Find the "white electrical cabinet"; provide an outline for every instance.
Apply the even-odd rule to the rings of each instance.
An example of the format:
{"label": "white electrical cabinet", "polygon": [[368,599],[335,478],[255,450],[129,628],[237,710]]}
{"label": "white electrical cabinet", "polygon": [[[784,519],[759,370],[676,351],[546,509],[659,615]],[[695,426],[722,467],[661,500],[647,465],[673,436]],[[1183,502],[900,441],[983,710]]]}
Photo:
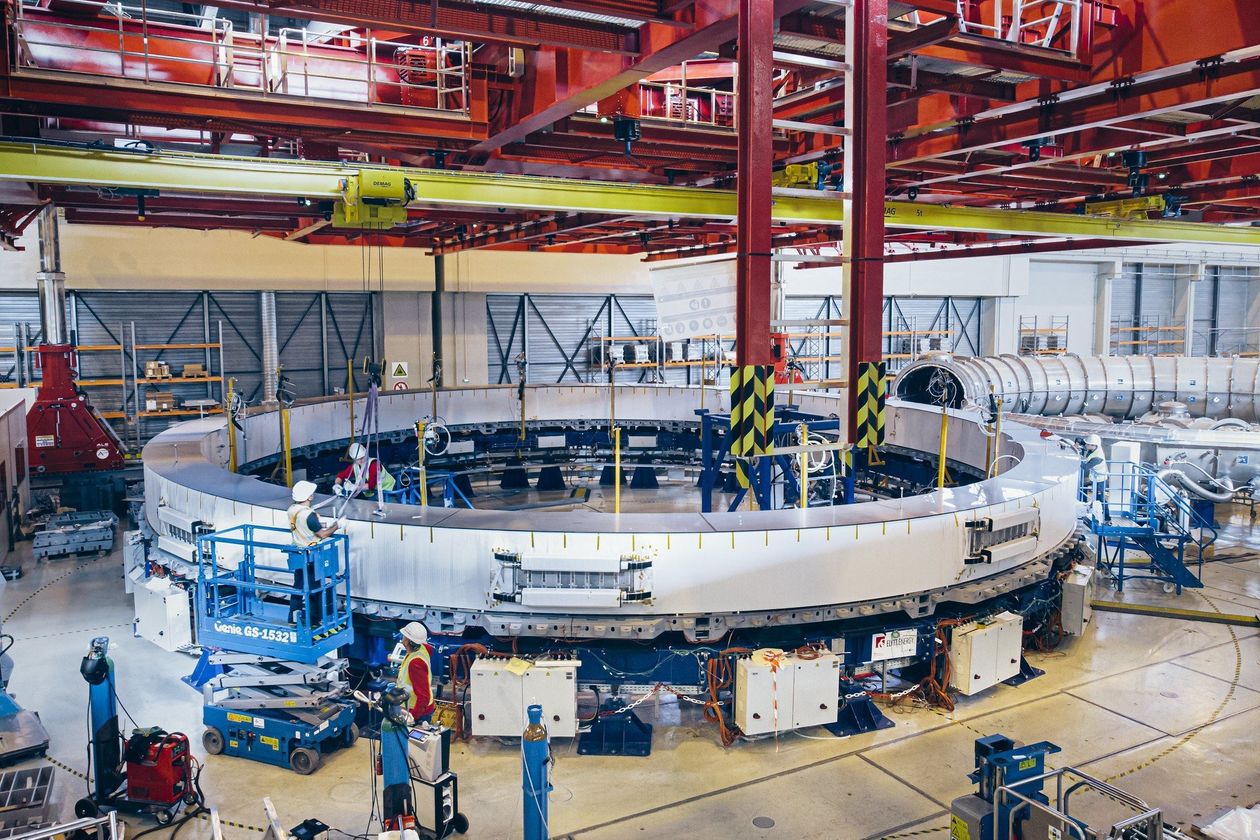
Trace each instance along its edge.
{"label": "white electrical cabinet", "polygon": [[1091,616],[1094,585],[1093,576],[1094,571],[1091,567],[1079,564],[1074,566],[1062,583],[1061,618],[1064,633],[1077,636],[1082,635]]}
{"label": "white electrical cabinet", "polygon": [[576,660],[539,661],[520,672],[509,670],[509,659],[477,659],[470,668],[472,734],[476,736],[505,737],[520,737],[528,721],[527,707],[536,703],[543,707],[543,721],[551,737],[575,737],[577,732],[577,672],[580,662]]}
{"label": "white electrical cabinet", "polygon": [[735,699],[735,722],[746,735],[758,735],[832,723],[837,720],[840,672],[840,658],[830,653],[823,653],[815,658],[809,659],[790,654],[784,656],[776,669],[749,658],[739,659],[736,666]]}
{"label": "white electrical cabinet", "polygon": [[1004,612],[982,622],[971,622],[954,629],[949,652],[953,685],[961,694],[970,695],[978,693],[1018,674],[1022,652],[1023,617],[1015,613]]}
{"label": "white electrical cabinet", "polygon": [[192,626],[189,591],[174,585],[166,578],[151,578],[143,582],[137,582],[134,588],[135,624],[135,634],[171,652],[192,646]]}

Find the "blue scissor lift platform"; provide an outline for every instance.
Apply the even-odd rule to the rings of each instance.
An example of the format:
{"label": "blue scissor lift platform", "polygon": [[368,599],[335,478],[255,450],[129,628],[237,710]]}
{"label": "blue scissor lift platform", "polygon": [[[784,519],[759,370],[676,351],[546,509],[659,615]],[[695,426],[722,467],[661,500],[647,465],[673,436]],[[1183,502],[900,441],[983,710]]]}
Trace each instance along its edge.
{"label": "blue scissor lift platform", "polygon": [[318,769],[322,753],[352,744],[358,735],[354,708],[344,676],[346,662],[333,656],[338,648],[354,640],[349,607],[349,561],[347,536],[336,534],[309,547],[294,547],[289,530],[245,524],[198,538],[198,639],[204,652],[188,682],[204,693],[203,744],[209,753],[234,755],[290,768],[304,775]]}

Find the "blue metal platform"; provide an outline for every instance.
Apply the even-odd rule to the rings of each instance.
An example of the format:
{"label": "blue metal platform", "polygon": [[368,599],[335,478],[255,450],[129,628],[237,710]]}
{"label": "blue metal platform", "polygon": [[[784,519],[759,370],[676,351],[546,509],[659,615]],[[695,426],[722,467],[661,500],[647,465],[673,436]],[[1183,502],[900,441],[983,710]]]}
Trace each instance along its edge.
{"label": "blue metal platform", "polygon": [[353,641],[353,627],[350,619],[348,538],[343,534],[335,534],[306,549],[293,546],[289,530],[251,525],[244,525],[198,537],[198,588],[197,611],[198,641],[203,646],[311,663]]}
{"label": "blue metal platform", "polygon": [[[1218,537],[1214,524],[1189,500],[1161,479],[1151,466],[1118,461],[1107,469],[1106,503],[1094,502],[1086,521],[1095,538],[1098,560],[1115,578],[1118,591],[1123,591],[1125,580],[1149,579],[1161,582],[1180,594],[1183,588],[1202,588],[1201,576],[1204,554]],[[1145,554],[1149,562],[1132,562],[1128,556],[1131,550]]]}

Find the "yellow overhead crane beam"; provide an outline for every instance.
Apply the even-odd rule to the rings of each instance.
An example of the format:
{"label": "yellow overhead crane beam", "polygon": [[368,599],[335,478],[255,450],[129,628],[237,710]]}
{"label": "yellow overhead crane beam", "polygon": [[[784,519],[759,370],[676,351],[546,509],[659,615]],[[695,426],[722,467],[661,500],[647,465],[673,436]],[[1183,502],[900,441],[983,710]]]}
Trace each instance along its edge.
{"label": "yellow overhead crane beam", "polygon": [[[104,188],[299,198],[321,201],[344,200],[347,186],[366,172],[380,173],[382,169],[342,163],[224,156],[161,151],[151,153],[29,143],[0,142],[0,180]],[[737,211],[734,191],[404,168],[389,170],[409,182],[415,196],[408,207],[451,206],[593,213],[620,217],[733,220]],[[1030,211],[934,205],[920,202],[890,201],[884,206],[887,227],[1024,235],[1260,246],[1260,229],[1168,220],[1128,219]],[[796,191],[774,197],[772,220],[792,224],[839,225],[843,220],[843,203],[839,193]]]}

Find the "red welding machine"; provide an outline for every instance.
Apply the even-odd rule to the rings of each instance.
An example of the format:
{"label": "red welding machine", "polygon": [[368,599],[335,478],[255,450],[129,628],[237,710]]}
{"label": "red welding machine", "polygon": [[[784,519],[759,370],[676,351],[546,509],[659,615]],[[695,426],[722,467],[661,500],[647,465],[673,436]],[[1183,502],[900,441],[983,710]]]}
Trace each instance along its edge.
{"label": "red welding machine", "polygon": [[124,754],[126,778],[126,797],[130,802],[172,806],[193,792],[192,763],[190,759],[188,738],[182,733],[168,733],[159,728],[136,729],[126,743]]}
{"label": "red welding machine", "polygon": [[27,416],[30,464],[33,471],[39,473],[62,473],[120,469],[123,464],[121,445],[109,425],[94,409],[75,384],[74,347],[69,345],[41,345],[38,349],[42,378],[36,399]]}

